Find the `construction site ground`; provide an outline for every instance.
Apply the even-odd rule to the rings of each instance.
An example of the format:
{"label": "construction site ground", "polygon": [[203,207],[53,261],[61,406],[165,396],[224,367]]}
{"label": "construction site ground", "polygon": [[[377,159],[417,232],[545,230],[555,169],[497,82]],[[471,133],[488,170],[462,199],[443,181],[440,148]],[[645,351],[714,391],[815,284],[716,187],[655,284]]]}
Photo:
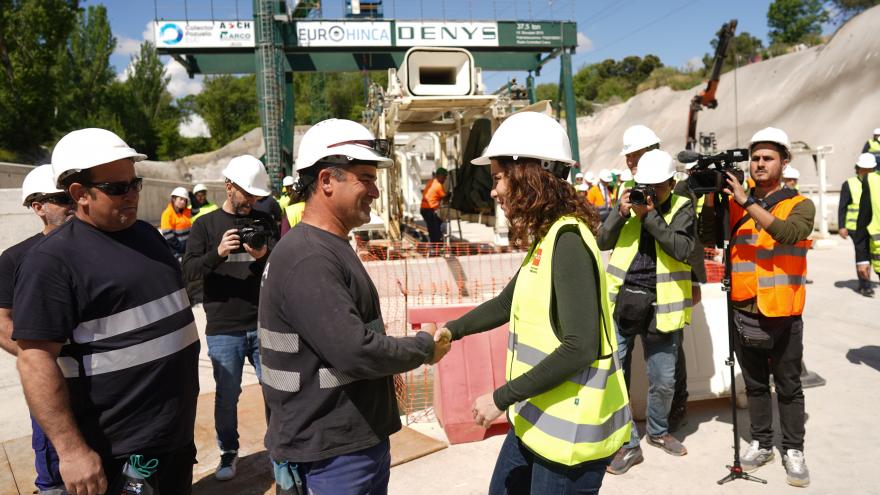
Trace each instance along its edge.
{"label": "construction site ground", "polygon": [[[871,300],[857,294],[851,242],[839,241],[836,245],[811,251],[809,256],[810,278],[805,315],[805,364],[828,381],[826,385],[806,390],[807,432],[805,451],[813,482],[803,493],[832,494],[880,494],[880,479],[876,471],[876,456],[880,450],[880,431],[877,427],[877,392],[880,381],[880,297]],[[786,484],[780,454],[773,463],[753,473],[769,481],[767,485],[739,480],[719,487],[715,482],[727,473],[725,466],[733,460],[730,401],[719,399],[690,403],[687,423],[677,434],[689,450],[687,457],[672,457],[642,441],[645,461],[623,476],[606,475],[602,494],[677,494],[734,493],[738,494],[796,492]],[[393,440],[395,461],[418,455],[404,450],[415,443],[437,452],[392,467],[390,494],[475,494],[486,493],[502,437],[441,448],[446,440],[438,423],[415,423],[411,428],[443,442],[433,442],[410,432]],[[247,369],[240,409],[241,456],[238,479],[221,484],[211,476],[219,457],[215,446],[212,413],[214,384],[203,338],[200,364],[201,389],[196,430],[199,463],[195,466],[194,494],[274,494],[267,456],[262,442],[265,425],[261,395],[252,369]],[[0,384],[4,405],[0,412],[0,495],[33,493],[33,476],[30,423],[12,356],[0,355]],[[748,436],[748,418],[746,410],[740,410],[739,421],[744,447]],[[204,329],[204,313],[197,306],[196,315],[200,329]]]}

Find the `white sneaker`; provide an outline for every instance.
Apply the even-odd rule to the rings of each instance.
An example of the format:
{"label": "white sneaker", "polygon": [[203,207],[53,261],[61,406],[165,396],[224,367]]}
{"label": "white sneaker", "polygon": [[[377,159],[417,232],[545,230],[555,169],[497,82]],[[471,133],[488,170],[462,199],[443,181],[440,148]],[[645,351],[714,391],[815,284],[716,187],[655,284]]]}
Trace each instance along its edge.
{"label": "white sneaker", "polygon": [[227,451],[221,453],[221,458],[215,473],[215,478],[220,481],[225,481],[233,479],[236,475],[236,468],[238,460],[237,451]]}
{"label": "white sneaker", "polygon": [[798,487],[804,487],[808,486],[810,482],[808,469],[806,465],[804,455],[802,451],[793,449],[788,449],[783,456],[783,463],[786,471],[787,481],[790,485]]}
{"label": "white sneaker", "polygon": [[764,449],[760,448],[758,440],[754,440],[750,444],[747,450],[741,455],[741,466],[745,472],[751,472],[756,470],[760,467],[770,462],[774,459],[774,454],[772,449]]}

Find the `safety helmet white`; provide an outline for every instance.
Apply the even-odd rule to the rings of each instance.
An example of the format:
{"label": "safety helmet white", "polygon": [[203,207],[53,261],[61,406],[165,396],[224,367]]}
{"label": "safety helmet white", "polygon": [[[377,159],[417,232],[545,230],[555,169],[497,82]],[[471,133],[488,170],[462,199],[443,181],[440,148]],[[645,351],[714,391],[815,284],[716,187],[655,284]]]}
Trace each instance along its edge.
{"label": "safety helmet white", "polygon": [[282,181],[282,185],[286,187],[287,186],[291,186],[294,184],[294,180],[292,176],[285,176]]}
{"label": "safety helmet white", "polygon": [[204,184],[200,183],[194,186],[192,190],[193,194],[200,192],[207,192],[207,188]]}
{"label": "safety helmet white", "polygon": [[584,178],[584,174],[580,172],[578,172],[577,174],[576,172],[575,178],[579,178],[583,179]]}
{"label": "safety helmet white", "polygon": [[603,182],[611,182],[613,178],[612,177],[611,171],[608,169],[601,169],[599,173],[599,179]]}
{"label": "safety helmet white", "polygon": [[311,127],[302,137],[295,166],[297,172],[307,169],[320,162],[327,162],[343,164],[352,161],[375,162],[378,168],[389,168],[393,162],[388,156],[390,152],[390,143],[386,140],[376,139],[371,131],[361,124],[350,120],[333,118],[322,121]]}
{"label": "safety helmet white", "polygon": [[188,199],[188,194],[187,190],[183,187],[177,187],[172,190],[171,195],[172,199],[174,197],[179,197],[183,198]]}
{"label": "safety helmet white", "polygon": [[258,159],[250,155],[241,155],[231,159],[225,168],[222,173],[223,176],[243,189],[248,193],[252,195],[261,197],[270,195],[269,177],[262,162]]}
{"label": "safety helmet white", "polygon": [[97,128],[87,128],[70,132],[59,140],[54,147],[52,155],[52,166],[57,187],[61,187],[60,180],[67,175],[125,158],[130,158],[135,162],[147,159],[146,155],[139,153],[128,145],[116,134],[108,130]]}
{"label": "safety helmet white", "polygon": [[880,128],[875,128],[873,132],[874,135],[877,136],[875,135],[880,135]]}
{"label": "safety helmet white", "polygon": [[629,181],[633,179],[633,175],[629,169],[625,169],[619,173],[619,178],[624,182]]}
{"label": "safety helmet white", "polygon": [[782,178],[787,179],[800,179],[800,173],[797,169],[790,165],[787,165],[783,170]]}
{"label": "safety helmet white", "polygon": [[22,184],[22,204],[27,207],[35,198],[43,195],[60,193],[65,191],[56,187],[53,172],[53,168],[51,164],[46,164],[33,168],[25,177]]}
{"label": "safety helmet white", "polygon": [[863,168],[875,168],[877,165],[877,161],[874,155],[870,153],[863,153],[859,155],[859,157],[856,166]]}
{"label": "safety helmet white", "polygon": [[782,157],[785,158],[791,158],[791,144],[788,136],[786,132],[780,129],[772,127],[767,127],[757,132],[752,136],[749,147],[750,152],[757,143],[768,142],[777,144],[783,147],[787,156]]}
{"label": "safety helmet white", "polygon": [[595,179],[595,175],[593,171],[588,171],[584,176],[584,181],[588,183],[593,183]]}
{"label": "safety helmet white", "polygon": [[572,158],[571,145],[566,131],[555,119],[544,113],[524,111],[513,114],[507,118],[498,128],[493,135],[489,144],[484,151],[482,156],[470,160],[475,165],[489,165],[492,158],[509,156],[517,160],[521,158],[531,158],[546,162],[545,168],[549,169],[550,164],[557,162],[570,166],[576,163]]}
{"label": "safety helmet white", "polygon": [[642,155],[639,160],[637,171],[634,178],[637,183],[642,184],[659,184],[664,182],[671,178],[676,173],[676,168],[673,159],[667,152],[660,150],[652,150]]}
{"label": "safety helmet white", "polygon": [[661,141],[653,130],[644,125],[635,125],[626,129],[623,136],[623,147],[619,156],[624,156],[633,152],[655,145],[659,145]]}

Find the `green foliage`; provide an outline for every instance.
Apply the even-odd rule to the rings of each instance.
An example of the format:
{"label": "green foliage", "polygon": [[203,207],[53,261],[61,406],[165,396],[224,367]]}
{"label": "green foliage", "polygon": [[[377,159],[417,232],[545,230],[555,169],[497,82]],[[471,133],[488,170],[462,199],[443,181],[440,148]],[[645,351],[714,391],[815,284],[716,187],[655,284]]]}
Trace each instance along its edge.
{"label": "green foliage", "polygon": [[363,73],[295,73],[294,78],[294,84],[296,120],[296,125],[310,125],[331,117],[344,118],[357,121],[361,120],[367,97],[367,89],[371,83],[375,83],[383,87],[387,87],[387,73],[382,71]]}
{"label": "green foliage", "polygon": [[558,84],[552,83],[543,83],[537,85],[535,89],[536,101],[550,100],[554,102],[558,99]]}
{"label": "green foliage", "polygon": [[835,20],[837,22],[842,22],[872,7],[880,4],[880,0],[828,0],[826,3],[836,11]]}
{"label": "green foliage", "polygon": [[255,128],[260,126],[257,102],[256,76],[252,74],[239,77],[224,75],[206,77],[202,92],[194,97],[194,111],[204,118],[210,130],[212,143],[215,147],[219,147]]}
{"label": "green foliage", "polygon": [[702,71],[697,71],[687,72],[671,67],[662,67],[654,70],[647,79],[638,85],[637,92],[640,92],[665,86],[667,86],[674,90],[683,90],[692,88],[702,83],[704,78]]}
{"label": "green foliage", "polygon": [[[728,48],[722,67],[722,73],[732,70],[738,66],[746,65],[746,64],[764,56],[766,52],[762,40],[744,31],[733,37]],[[718,38],[721,31],[720,29],[715,38],[711,42],[712,52],[704,54],[703,61],[706,73],[711,72],[714,62],[714,54],[718,44]]]}
{"label": "green foliage", "polygon": [[654,55],[648,55],[643,58],[636,56],[630,56],[618,61],[611,59],[607,59],[599,63],[583,66],[573,77],[573,86],[575,94],[575,102],[578,115],[587,115],[592,113],[593,103],[600,103],[624,101],[637,93],[638,86],[646,80],[657,69],[664,66],[658,57]]}
{"label": "green foliage", "polygon": [[822,23],[829,21],[829,16],[823,5],[822,0],[776,0],[770,5],[767,16],[769,29],[769,36],[772,43],[795,44],[799,43],[816,44],[821,41]]}

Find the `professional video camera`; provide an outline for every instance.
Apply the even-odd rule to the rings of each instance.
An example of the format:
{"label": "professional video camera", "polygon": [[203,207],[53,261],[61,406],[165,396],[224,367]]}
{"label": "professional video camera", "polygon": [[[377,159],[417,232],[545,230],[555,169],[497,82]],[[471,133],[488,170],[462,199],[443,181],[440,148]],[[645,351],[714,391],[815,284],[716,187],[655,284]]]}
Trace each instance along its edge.
{"label": "professional video camera", "polygon": [[647,205],[647,199],[650,197],[655,206],[657,203],[657,197],[653,186],[644,184],[638,184],[631,189],[630,188],[629,197],[630,203],[634,205]]}
{"label": "professional video camera", "polygon": [[234,221],[234,226],[238,229],[238,233],[241,243],[246,244],[253,249],[258,250],[265,246],[274,229],[263,220],[249,217],[236,217]]}
{"label": "professional video camera", "polygon": [[682,163],[698,162],[691,170],[688,179],[688,184],[693,192],[700,194],[719,192],[726,187],[726,172],[732,172],[741,184],[745,178],[744,171],[735,164],[749,159],[749,149],[730,149],[714,155],[705,155],[689,150],[681,151],[677,156],[678,161]]}

